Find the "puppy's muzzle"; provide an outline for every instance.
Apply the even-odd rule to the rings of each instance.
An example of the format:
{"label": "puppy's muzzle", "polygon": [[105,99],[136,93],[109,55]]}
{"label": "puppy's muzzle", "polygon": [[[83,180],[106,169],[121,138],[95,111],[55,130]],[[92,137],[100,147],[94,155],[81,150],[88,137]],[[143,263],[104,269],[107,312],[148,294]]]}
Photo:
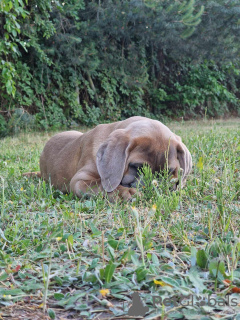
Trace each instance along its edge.
{"label": "puppy's muzzle", "polygon": [[136,188],[141,185],[142,187],[144,184],[143,178],[141,172],[142,171],[140,171],[143,165],[144,164],[134,163],[130,163],[128,169],[128,170],[124,176],[120,184],[125,187],[132,188]]}
{"label": "puppy's muzzle", "polygon": [[[145,186],[143,174],[142,175],[141,169],[143,166],[143,164],[134,163],[130,163],[128,169],[128,170],[124,176],[120,184],[125,187],[131,188],[135,188]],[[175,170],[171,169],[170,169],[168,173],[168,177],[159,177],[159,184],[157,180],[153,180],[152,183],[156,188],[160,188],[161,183],[162,179],[168,179],[170,186],[170,190],[174,191],[178,189],[179,183],[179,179],[182,179],[183,171],[182,169],[179,170],[177,178],[173,176]]]}

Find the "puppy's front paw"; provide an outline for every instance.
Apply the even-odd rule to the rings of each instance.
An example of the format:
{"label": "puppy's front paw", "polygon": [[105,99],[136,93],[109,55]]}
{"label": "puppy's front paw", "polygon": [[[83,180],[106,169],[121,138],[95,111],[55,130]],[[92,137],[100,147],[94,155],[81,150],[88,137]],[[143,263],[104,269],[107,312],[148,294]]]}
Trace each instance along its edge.
{"label": "puppy's front paw", "polygon": [[127,201],[131,200],[133,195],[136,194],[137,190],[134,188],[130,188],[119,185],[113,192],[108,193],[109,200],[112,202],[115,201],[120,198],[120,199],[127,200]]}

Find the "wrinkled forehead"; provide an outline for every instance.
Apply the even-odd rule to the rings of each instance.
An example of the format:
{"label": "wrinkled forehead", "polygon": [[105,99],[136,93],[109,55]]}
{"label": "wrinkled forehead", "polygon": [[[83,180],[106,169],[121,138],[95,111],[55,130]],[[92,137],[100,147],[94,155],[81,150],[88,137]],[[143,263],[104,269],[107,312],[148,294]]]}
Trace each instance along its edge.
{"label": "wrinkled forehead", "polygon": [[177,150],[174,142],[170,140],[168,141],[163,141],[166,143],[161,143],[161,141],[153,141],[152,139],[144,138],[138,138],[136,142],[135,146],[130,154],[127,162],[130,163],[149,164],[153,172],[159,171],[164,169],[175,168],[179,165],[177,158]]}
{"label": "wrinkled forehead", "polygon": [[150,137],[153,139],[158,139],[164,141],[166,141],[170,139],[174,135],[169,128],[160,122],[156,120],[148,119],[143,119],[143,120],[136,122],[131,123],[128,127],[127,130],[133,138],[141,136]]}

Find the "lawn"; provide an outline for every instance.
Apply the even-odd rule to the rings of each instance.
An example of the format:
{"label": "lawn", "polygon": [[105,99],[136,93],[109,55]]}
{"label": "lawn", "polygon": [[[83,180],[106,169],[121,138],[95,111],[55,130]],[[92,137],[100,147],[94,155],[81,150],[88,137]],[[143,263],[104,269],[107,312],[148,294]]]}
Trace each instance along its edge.
{"label": "lawn", "polygon": [[240,319],[240,236],[239,232],[240,198],[240,123],[239,118],[225,121],[209,121],[169,123],[169,127],[176,133],[180,135],[193,156],[193,169],[184,189],[172,192],[165,180],[158,181],[158,187],[150,182],[154,179],[146,169],[146,186],[132,203],[110,203],[101,196],[91,199],[78,199],[55,190],[48,184],[36,178],[21,177],[23,172],[39,170],[39,157],[45,143],[54,133],[25,133],[0,140],[0,215],[0,319],[139,319],[143,317],[129,316],[128,311],[132,303],[132,293],[138,292],[143,304],[149,308],[143,319]]}

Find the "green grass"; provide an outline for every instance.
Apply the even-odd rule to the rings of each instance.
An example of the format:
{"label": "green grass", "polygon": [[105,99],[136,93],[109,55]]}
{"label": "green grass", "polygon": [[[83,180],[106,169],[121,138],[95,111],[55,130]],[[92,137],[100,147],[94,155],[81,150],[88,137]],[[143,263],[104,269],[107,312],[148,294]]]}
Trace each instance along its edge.
{"label": "green grass", "polygon": [[[23,314],[27,320],[27,308],[31,307],[30,319],[44,319],[44,310],[51,318],[59,319],[71,314],[72,319],[129,319],[127,312],[130,305],[132,292],[138,291],[144,304],[150,308],[144,319],[239,319],[240,293],[234,293],[240,285],[240,236],[239,232],[240,196],[240,122],[234,119],[230,121],[208,121],[184,123],[169,123],[170,128],[181,136],[193,156],[193,169],[186,186],[182,191],[170,192],[166,182],[161,182],[158,189],[152,185],[148,173],[146,178],[150,183],[145,189],[141,198],[132,203],[120,203],[111,204],[100,196],[89,200],[80,200],[53,189],[49,184],[35,178],[31,179],[22,176],[23,172],[39,170],[39,156],[45,143],[52,134],[30,133],[0,140],[0,215],[0,315],[3,319],[11,314],[12,319],[20,319]],[[209,295],[213,299],[220,299],[215,307],[205,301]],[[180,303],[180,298],[189,295],[194,302],[192,307],[189,298]],[[108,295],[101,297],[100,289],[109,289]],[[169,300],[160,303],[160,298]]]}

